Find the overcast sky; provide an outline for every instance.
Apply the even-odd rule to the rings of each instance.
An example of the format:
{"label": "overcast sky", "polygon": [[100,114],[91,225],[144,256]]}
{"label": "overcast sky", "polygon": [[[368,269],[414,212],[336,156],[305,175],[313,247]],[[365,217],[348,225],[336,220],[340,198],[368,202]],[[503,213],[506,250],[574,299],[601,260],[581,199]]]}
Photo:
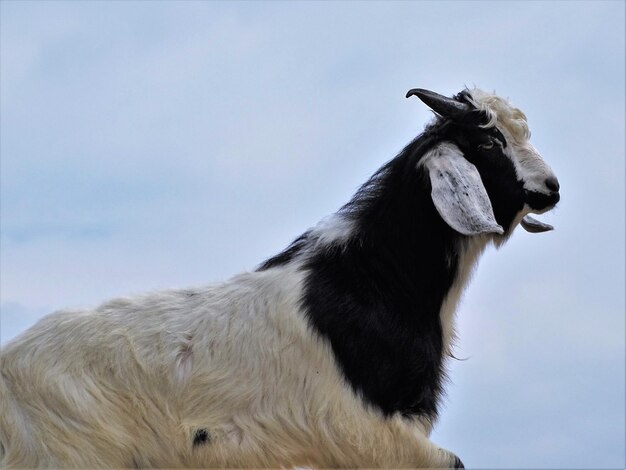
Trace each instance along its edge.
{"label": "overcast sky", "polygon": [[363,181],[421,131],[432,115],[417,99],[405,100],[407,89],[422,86],[448,95],[473,84],[509,98],[527,114],[534,144],[559,176],[563,202],[542,220],[555,225],[555,232],[531,235],[519,229],[505,247],[485,253],[458,312],[460,340],[455,355],[468,360],[452,363],[448,398],[432,440],[458,454],[469,468],[625,468],[624,401],[625,142],[624,1],[347,3],[266,2],[1,2],[1,294],[0,338],[3,344],[47,313],[64,307],[94,306],[110,297],[169,287],[182,287],[226,279],[277,252],[301,232],[341,206]]}

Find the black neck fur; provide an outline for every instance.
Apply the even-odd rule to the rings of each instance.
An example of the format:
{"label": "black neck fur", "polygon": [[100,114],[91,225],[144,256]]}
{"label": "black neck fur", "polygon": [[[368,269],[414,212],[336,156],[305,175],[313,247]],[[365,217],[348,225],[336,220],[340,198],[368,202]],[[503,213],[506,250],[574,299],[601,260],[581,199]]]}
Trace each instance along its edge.
{"label": "black neck fur", "polygon": [[287,249],[259,266],[261,270],[285,264],[302,255],[307,274],[302,304],[311,324],[317,332],[329,341],[338,364],[348,382],[367,402],[388,416],[397,413],[407,416],[419,415],[434,421],[445,375],[444,366],[444,350],[440,312],[442,304],[456,277],[465,238],[453,230],[440,218],[431,199],[429,178],[423,169],[418,169],[418,161],[438,142],[451,141],[470,150],[471,142],[458,142],[458,126],[439,120],[411,143],[395,158],[382,167],[338,213],[355,223],[352,238],[339,244],[326,246],[310,251],[313,242],[311,232],[305,233]]}

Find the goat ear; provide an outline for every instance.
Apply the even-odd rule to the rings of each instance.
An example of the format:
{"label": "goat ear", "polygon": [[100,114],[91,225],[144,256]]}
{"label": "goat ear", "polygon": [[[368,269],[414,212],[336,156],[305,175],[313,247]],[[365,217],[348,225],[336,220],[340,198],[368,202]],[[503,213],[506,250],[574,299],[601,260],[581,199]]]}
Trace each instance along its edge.
{"label": "goat ear", "polygon": [[432,150],[425,158],[424,165],[428,171],[432,187],[431,196],[438,213],[449,226],[458,232],[465,235],[475,235],[485,233],[493,233],[504,234],[503,228],[496,222],[491,203],[476,167],[465,159],[459,148],[450,144],[443,144]]}

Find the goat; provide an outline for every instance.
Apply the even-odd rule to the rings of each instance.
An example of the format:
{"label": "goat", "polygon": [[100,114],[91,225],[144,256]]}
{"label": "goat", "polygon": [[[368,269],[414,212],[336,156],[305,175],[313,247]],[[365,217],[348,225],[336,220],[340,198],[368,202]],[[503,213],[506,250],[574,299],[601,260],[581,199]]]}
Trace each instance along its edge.
{"label": "goat", "polygon": [[446,357],[451,355],[455,307],[477,258],[488,244],[502,245],[519,223],[533,233],[553,228],[527,215],[549,211],[559,200],[559,181],[531,144],[525,115],[504,99],[477,89],[465,89],[451,99],[427,90],[413,89],[406,96],[417,96],[436,113],[424,131],[372,176],[340,210],[304,233],[282,252],[262,263],[256,270],[208,287],[166,291],[110,301],[91,311],[61,311],[47,316],[6,346],[0,356],[0,440],[4,467],[66,466],[81,467],[464,467],[459,458],[428,440],[443,391]]}

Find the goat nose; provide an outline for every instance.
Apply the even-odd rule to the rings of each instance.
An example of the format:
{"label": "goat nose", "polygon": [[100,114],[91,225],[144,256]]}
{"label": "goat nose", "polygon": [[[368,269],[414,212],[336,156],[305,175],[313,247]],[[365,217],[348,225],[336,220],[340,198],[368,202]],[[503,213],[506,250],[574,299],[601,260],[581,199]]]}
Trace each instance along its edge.
{"label": "goat nose", "polygon": [[555,177],[550,177],[545,179],[545,186],[550,190],[554,192],[558,192],[560,188],[560,185],[557,178]]}

